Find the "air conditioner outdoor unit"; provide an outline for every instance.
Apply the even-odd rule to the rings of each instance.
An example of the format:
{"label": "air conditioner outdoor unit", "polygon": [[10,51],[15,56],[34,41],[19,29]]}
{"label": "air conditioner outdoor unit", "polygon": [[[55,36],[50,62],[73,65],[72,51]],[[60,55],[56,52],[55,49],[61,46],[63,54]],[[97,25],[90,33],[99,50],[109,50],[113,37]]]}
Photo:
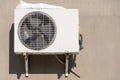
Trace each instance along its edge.
{"label": "air conditioner outdoor unit", "polygon": [[42,55],[51,54],[63,54],[67,53],[74,54],[79,52],[79,24],[78,9],[15,9],[14,22],[15,22],[14,33],[14,52],[17,54],[23,54],[25,55],[26,69],[26,76],[28,76],[28,72],[27,63],[28,62],[27,55],[37,55],[44,54]]}

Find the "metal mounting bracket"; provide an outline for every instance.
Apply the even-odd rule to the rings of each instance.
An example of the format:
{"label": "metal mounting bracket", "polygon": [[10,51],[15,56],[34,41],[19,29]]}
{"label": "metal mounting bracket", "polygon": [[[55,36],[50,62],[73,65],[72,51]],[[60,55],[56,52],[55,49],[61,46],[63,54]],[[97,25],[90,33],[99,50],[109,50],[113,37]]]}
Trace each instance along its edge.
{"label": "metal mounting bracket", "polygon": [[69,64],[69,53],[66,54],[65,67],[65,77],[69,77],[68,76]]}
{"label": "metal mounting bracket", "polygon": [[28,54],[27,53],[23,53],[24,58],[25,62],[25,76],[28,77]]}

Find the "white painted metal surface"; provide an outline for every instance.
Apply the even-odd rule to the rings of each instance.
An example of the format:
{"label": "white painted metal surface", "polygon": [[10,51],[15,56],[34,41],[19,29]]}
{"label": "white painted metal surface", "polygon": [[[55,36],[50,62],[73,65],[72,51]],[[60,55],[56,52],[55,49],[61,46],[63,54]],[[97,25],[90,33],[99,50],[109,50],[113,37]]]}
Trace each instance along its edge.
{"label": "white painted metal surface", "polygon": [[[74,53],[78,53],[79,51],[78,35],[79,31],[79,23],[78,10],[76,9],[15,9],[14,20],[15,24],[14,29],[14,52],[18,54],[25,52],[29,54],[49,54],[47,53],[55,54],[53,53],[57,54],[61,54],[67,52]],[[53,18],[55,22],[57,30],[56,37],[54,41],[48,48],[41,50],[33,50],[29,49],[22,44],[18,36],[18,27],[19,23],[23,17],[27,14],[31,12],[35,12],[33,11],[38,11],[43,12],[47,14]]]}

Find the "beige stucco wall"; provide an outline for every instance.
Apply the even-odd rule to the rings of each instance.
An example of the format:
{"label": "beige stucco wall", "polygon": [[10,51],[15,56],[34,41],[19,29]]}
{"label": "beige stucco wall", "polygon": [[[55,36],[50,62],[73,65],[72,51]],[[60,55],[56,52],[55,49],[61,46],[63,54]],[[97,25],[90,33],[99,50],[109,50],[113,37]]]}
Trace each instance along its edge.
{"label": "beige stucco wall", "polygon": [[[24,64],[23,57],[21,56],[17,56],[12,53],[13,46],[11,45],[13,41],[12,42],[13,35],[12,37],[13,31],[12,24],[14,21],[14,16],[13,18],[14,13],[14,9],[19,2],[18,0],[0,0],[0,80],[18,80],[16,79],[25,80],[58,80],[56,79],[65,80],[120,80],[120,51],[120,22],[120,0],[26,0],[24,1],[36,3],[39,2],[44,2],[61,6],[68,8],[78,8],[80,13],[80,32],[83,34],[84,40],[83,44],[84,48],[80,52],[76,59],[76,67],[73,69],[77,72],[76,73],[80,75],[80,78],[77,77],[71,73],[70,73],[68,78],[64,78],[64,66],[59,63],[55,58],[54,56],[31,56],[30,59],[30,73],[31,73],[28,78],[25,78],[24,71]],[[60,78],[57,77],[59,76]]]}

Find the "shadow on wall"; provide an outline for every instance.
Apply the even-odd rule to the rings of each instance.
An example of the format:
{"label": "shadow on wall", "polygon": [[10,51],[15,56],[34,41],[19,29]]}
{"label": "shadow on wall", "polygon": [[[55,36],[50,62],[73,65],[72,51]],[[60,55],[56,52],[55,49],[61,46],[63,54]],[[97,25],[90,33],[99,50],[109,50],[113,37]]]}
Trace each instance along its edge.
{"label": "shadow on wall", "polygon": [[[57,74],[59,79],[62,75],[63,73],[64,75],[64,65],[60,64],[60,61],[59,63],[55,56],[51,55],[45,55],[35,56],[31,55],[30,57],[29,55],[29,73],[32,74]],[[14,24],[12,24],[11,29],[9,33],[9,74],[17,74],[17,78],[19,79],[22,73],[23,75],[25,72],[24,57],[21,55],[16,55],[14,52]],[[75,62],[72,56],[70,58],[70,65],[69,63],[70,68],[73,68],[75,65],[76,67]],[[65,55],[59,55],[58,57],[63,61],[65,61]]]}

